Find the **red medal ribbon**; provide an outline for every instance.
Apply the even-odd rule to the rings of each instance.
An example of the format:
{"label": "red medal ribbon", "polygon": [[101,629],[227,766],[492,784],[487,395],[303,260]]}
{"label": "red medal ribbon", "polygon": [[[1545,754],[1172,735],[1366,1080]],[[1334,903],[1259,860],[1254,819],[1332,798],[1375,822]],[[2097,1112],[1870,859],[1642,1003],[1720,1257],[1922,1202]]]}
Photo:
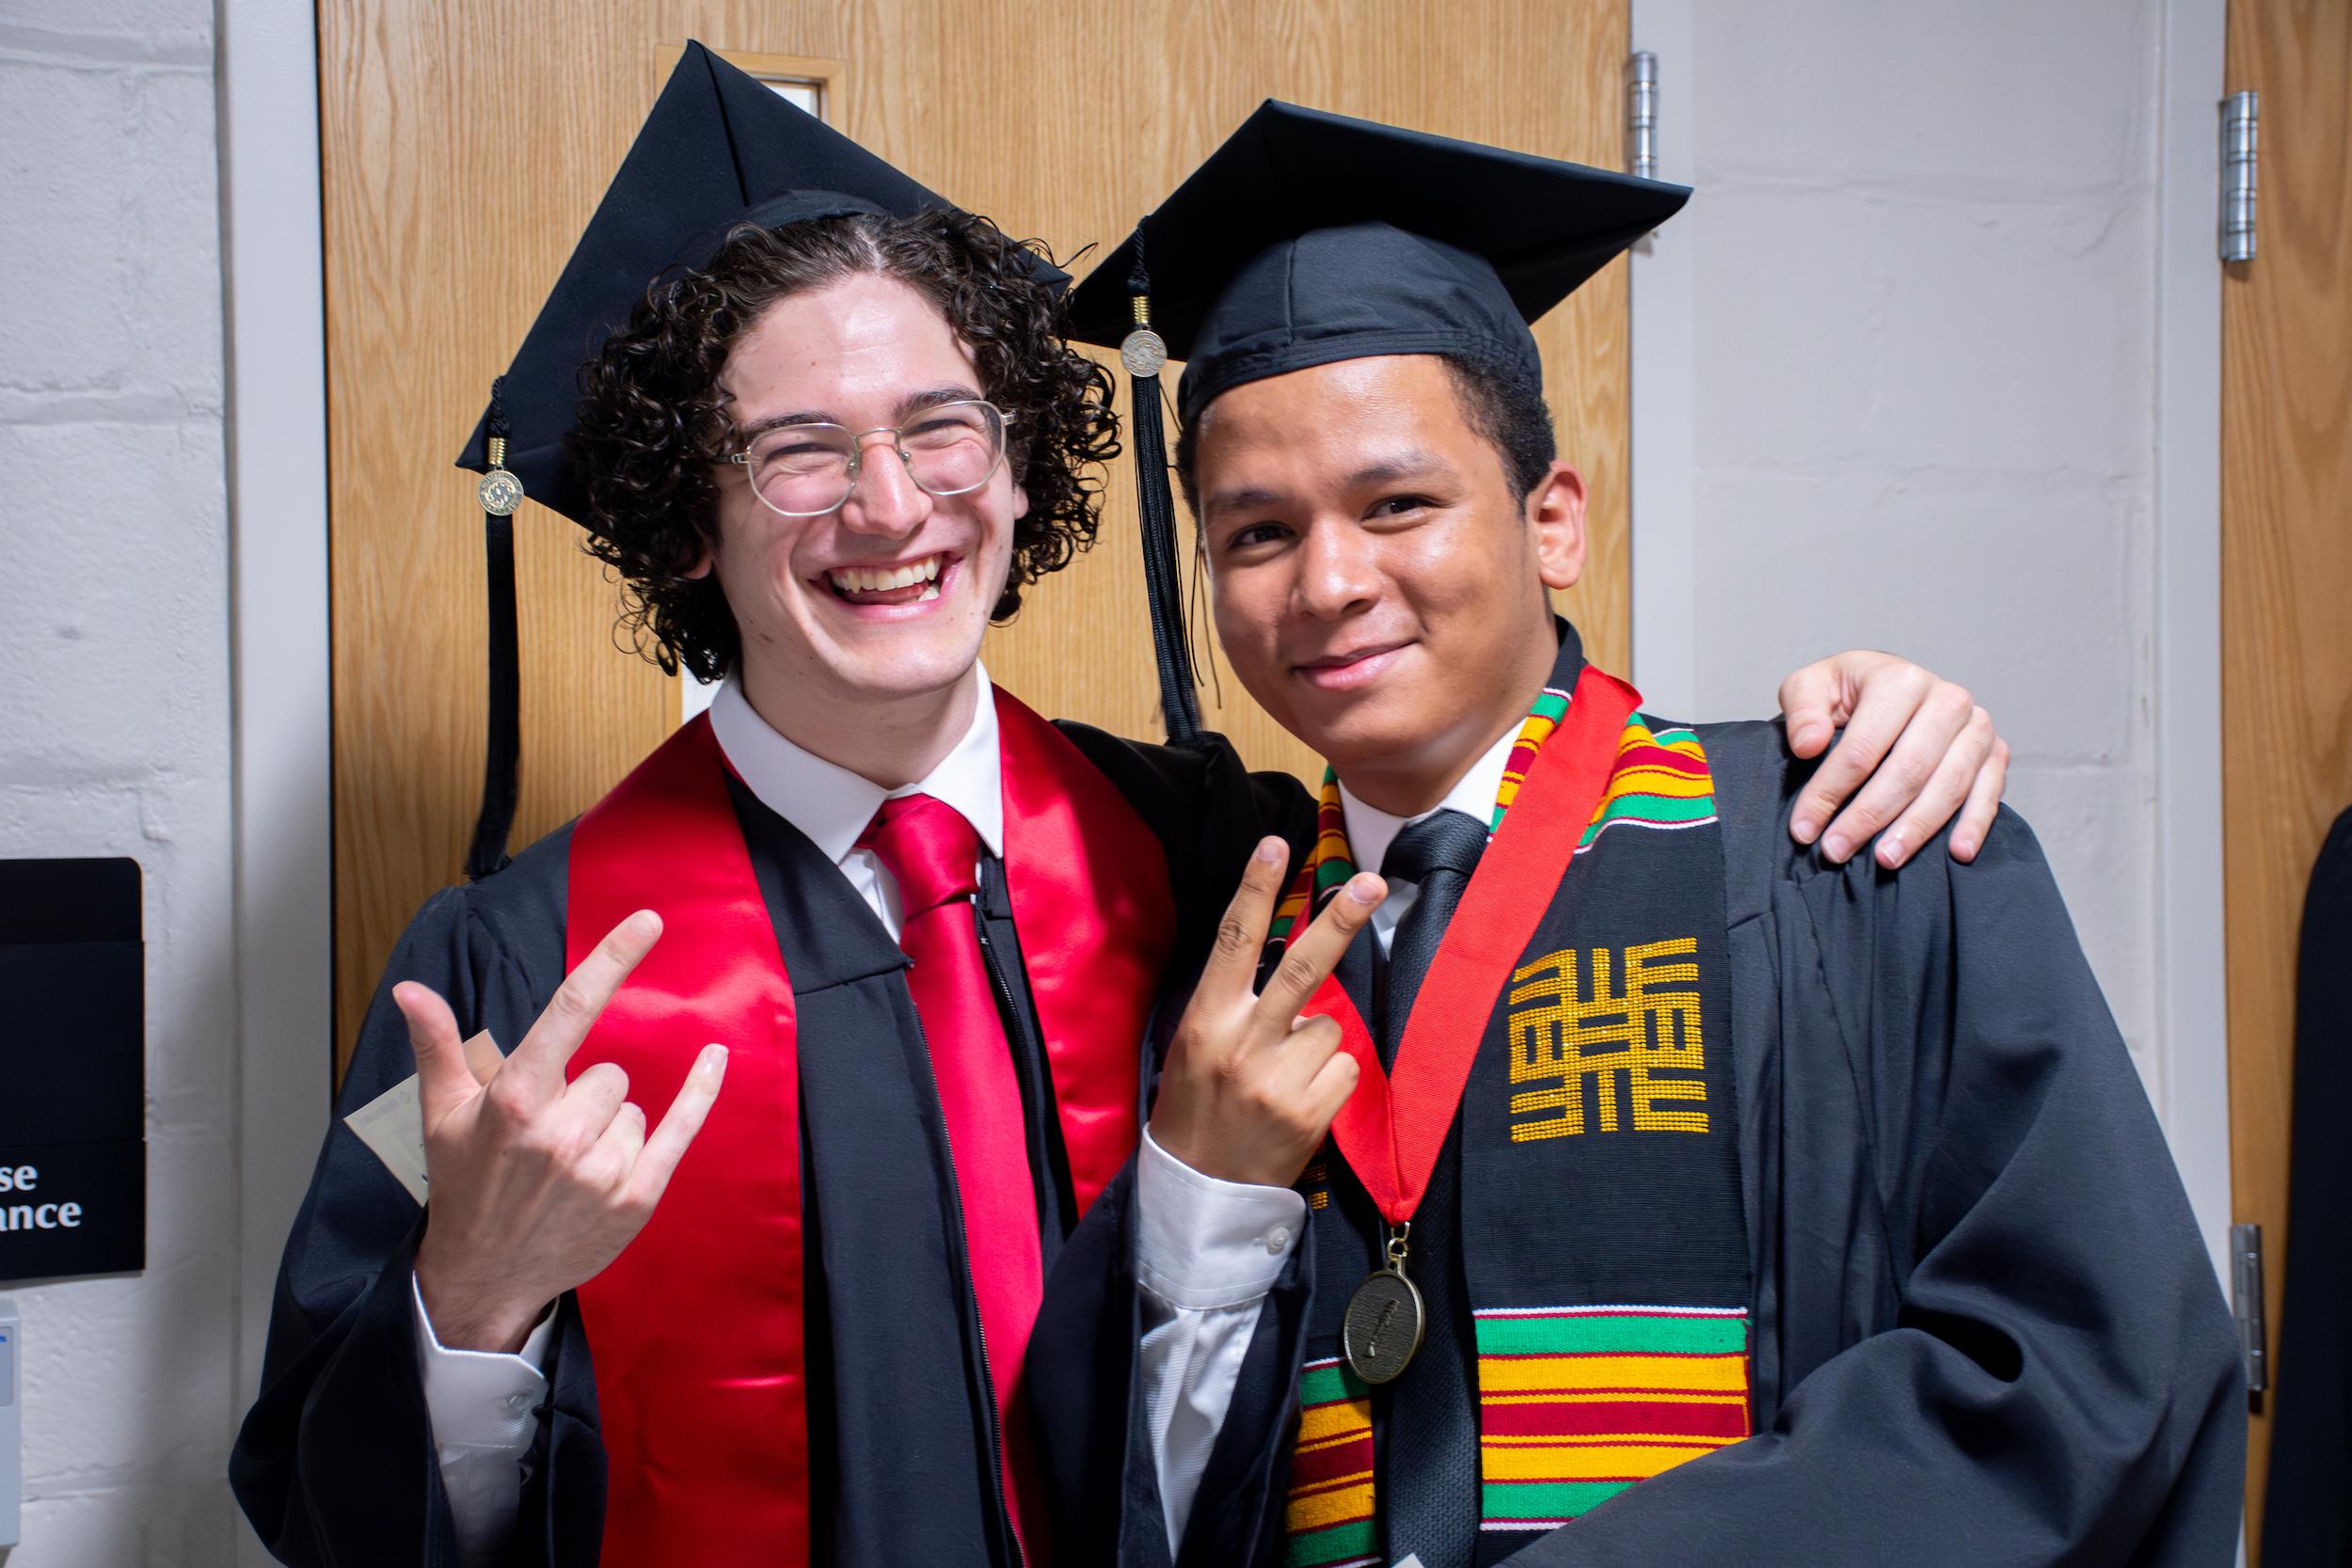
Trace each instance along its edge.
{"label": "red medal ribbon", "polygon": [[1336,978],[1328,976],[1304,1010],[1340,1022],[1343,1048],[1359,1061],[1360,1083],[1333,1123],[1333,1136],[1356,1175],[1391,1225],[1407,1223],[1417,1208],[1454,1117],[1496,999],[1554,897],[1611,775],[1626,722],[1640,701],[1633,688],[1586,664],[1558,729],[1543,746],[1463,897],[1419,991],[1397,1051],[1393,1077],[1384,1071],[1369,1030]]}

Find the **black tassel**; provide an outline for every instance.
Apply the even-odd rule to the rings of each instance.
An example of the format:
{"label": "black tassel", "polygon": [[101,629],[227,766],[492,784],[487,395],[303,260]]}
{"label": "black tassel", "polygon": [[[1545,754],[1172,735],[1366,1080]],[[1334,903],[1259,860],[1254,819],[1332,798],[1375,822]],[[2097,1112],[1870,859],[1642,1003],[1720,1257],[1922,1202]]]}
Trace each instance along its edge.
{"label": "black tassel", "polygon": [[1174,510],[1162,414],[1159,372],[1167,358],[1165,342],[1150,328],[1148,276],[1139,233],[1129,282],[1136,325],[1120,346],[1122,363],[1129,373],[1144,563],[1164,726],[1170,745],[1191,742],[1202,730],[1184,616],[1182,578],[1176,560]]}
{"label": "black tassel", "polygon": [[489,468],[477,488],[485,517],[488,670],[485,771],[481,803],[465,868],[469,879],[480,880],[508,864],[507,846],[518,796],[519,721],[519,646],[512,515],[524,497],[520,481],[504,467],[508,430],[501,377],[493,380],[486,429]]}

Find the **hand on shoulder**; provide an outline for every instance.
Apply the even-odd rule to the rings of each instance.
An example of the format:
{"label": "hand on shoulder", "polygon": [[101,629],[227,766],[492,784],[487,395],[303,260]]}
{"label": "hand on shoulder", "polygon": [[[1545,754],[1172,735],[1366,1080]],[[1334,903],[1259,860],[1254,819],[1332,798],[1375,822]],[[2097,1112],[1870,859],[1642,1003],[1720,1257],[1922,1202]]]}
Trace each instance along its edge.
{"label": "hand on shoulder", "polygon": [[1820,841],[1825,858],[1841,863],[1877,834],[1876,860],[1890,869],[1899,866],[1949,822],[1948,853],[1963,863],[1974,860],[1994,822],[2004,792],[2010,748],[1967,689],[1896,655],[1851,650],[1801,668],[1784,680],[1779,692],[1791,751],[1801,758],[1823,757],[1790,815],[1789,834],[1802,845]]}

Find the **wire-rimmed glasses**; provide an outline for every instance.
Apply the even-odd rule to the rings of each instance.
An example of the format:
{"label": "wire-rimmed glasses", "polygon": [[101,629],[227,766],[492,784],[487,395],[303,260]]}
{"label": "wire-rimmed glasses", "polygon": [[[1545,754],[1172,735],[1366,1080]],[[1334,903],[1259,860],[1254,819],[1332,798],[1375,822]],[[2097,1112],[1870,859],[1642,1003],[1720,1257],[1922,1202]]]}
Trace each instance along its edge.
{"label": "wire-rimmed glasses", "polygon": [[853,432],[842,425],[826,422],[794,423],[764,431],[728,460],[744,467],[755,496],[772,511],[787,517],[804,518],[826,515],[844,505],[855,489],[869,438],[886,434],[914,483],[935,498],[965,494],[984,486],[1005,461],[1008,415],[988,401],[955,401],[928,407],[902,425]]}

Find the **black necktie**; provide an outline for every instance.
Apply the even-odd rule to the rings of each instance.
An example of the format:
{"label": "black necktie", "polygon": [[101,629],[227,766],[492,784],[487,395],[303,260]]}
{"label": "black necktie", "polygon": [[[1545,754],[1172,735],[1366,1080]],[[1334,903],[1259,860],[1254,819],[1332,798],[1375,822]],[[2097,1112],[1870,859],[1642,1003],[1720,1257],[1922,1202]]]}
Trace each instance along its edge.
{"label": "black necktie", "polygon": [[1392,1066],[1396,1049],[1419,990],[1489,836],[1484,824],[1460,811],[1443,808],[1403,828],[1382,860],[1381,875],[1414,883],[1418,895],[1396,927],[1390,949],[1384,1026],[1379,1045],[1384,1067]]}
{"label": "black necktie", "polygon": [[[1464,1338],[1473,1327],[1461,1307],[1457,1119],[1417,1212],[1406,1272],[1422,1293],[1428,1324],[1422,1346],[1392,1389],[1387,1431],[1391,1452],[1381,1469],[1387,1547],[1391,1560],[1416,1551],[1426,1568],[1469,1568],[1477,1535],[1479,1467],[1476,1396]],[[1486,826],[1464,813],[1442,809],[1406,827],[1384,856],[1382,874],[1413,882],[1419,893],[1395,930],[1390,951],[1384,1024],[1379,1043],[1385,1066],[1391,1066],[1414,1000],[1488,839]],[[1484,1019],[1463,1022],[1463,1027],[1484,1030]]]}

